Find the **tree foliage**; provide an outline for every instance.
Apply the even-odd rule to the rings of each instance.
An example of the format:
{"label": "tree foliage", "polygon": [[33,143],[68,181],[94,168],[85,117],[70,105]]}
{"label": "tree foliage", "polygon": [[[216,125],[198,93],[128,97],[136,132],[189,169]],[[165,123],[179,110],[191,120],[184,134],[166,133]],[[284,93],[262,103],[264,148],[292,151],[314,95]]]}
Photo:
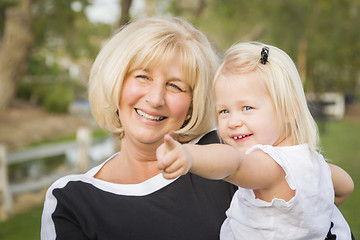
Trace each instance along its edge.
{"label": "tree foliage", "polygon": [[360,0],[346,0],[342,1],[330,0],[320,0],[316,1],[306,0],[289,0],[267,1],[255,0],[251,1],[243,0],[208,0],[204,12],[195,19],[193,14],[189,11],[185,13],[176,9],[179,5],[176,0],[172,3],[173,12],[182,14],[193,22],[208,35],[218,49],[222,52],[235,43],[241,41],[259,41],[277,46],[287,52],[297,65],[307,91],[321,92],[326,91],[339,91],[345,93],[359,94],[359,81],[360,73],[359,69],[360,59],[360,32],[356,23],[360,22]]}
{"label": "tree foliage", "polygon": [[[37,4],[34,6],[33,13],[34,17],[33,22],[33,29],[36,38],[35,40],[34,49],[49,48],[55,53],[56,50],[60,50],[74,58],[91,58],[95,56],[98,50],[98,42],[95,41],[98,34],[99,26],[90,22],[87,17],[85,11],[86,7],[90,5],[89,0],[37,0]],[[106,35],[108,35],[111,28],[109,26],[101,25],[101,28],[106,28]],[[76,11],[73,7],[75,3],[80,6]],[[102,33],[105,31],[100,31]]]}
{"label": "tree foliage", "polygon": [[[306,91],[318,92],[329,91],[338,91],[355,95],[359,95],[360,71],[358,67],[360,63],[360,33],[357,29],[357,24],[360,20],[360,0],[320,0],[316,1],[306,0],[284,0],[272,1],[254,0],[250,1],[244,0],[152,0],[145,2],[145,9],[136,11],[152,15],[172,15],[181,17],[191,22],[206,34],[219,52],[222,53],[233,44],[240,41],[259,41],[277,46],[287,52],[297,65],[300,74],[304,82]],[[137,0],[118,0],[119,5],[123,9],[116,26],[90,22],[86,15],[85,8],[91,4],[93,0],[32,0],[32,14],[31,25],[33,40],[31,51],[27,54],[29,63],[26,74],[30,75],[43,69],[43,75],[54,74],[64,74],[50,70],[58,67],[59,59],[66,58],[75,63],[83,61],[92,62],[98,52],[103,41],[111,35],[115,27],[137,17],[128,13]],[[22,1],[15,0],[0,0],[0,44],[4,33],[6,20],[6,10]]]}
{"label": "tree foliage", "polygon": [[[44,69],[52,69],[62,61],[67,62],[68,68],[83,61],[87,62],[92,61],[98,51],[103,39],[109,36],[112,30],[111,26],[103,24],[94,24],[89,21],[85,13],[85,8],[90,5],[90,0],[22,0],[0,0],[0,42],[2,49],[0,56],[0,62],[7,63],[9,59],[14,59],[15,53],[21,53],[21,57],[17,57],[13,62],[10,67],[5,67],[3,63],[0,69],[0,85],[3,91],[0,97],[0,108],[6,108],[11,101],[14,95],[14,87],[20,83],[26,74],[28,83],[32,73],[43,69],[42,74],[51,79],[69,79],[69,70],[63,67],[61,72],[48,71]],[[14,11],[20,12],[26,10],[30,16],[23,14],[13,15]],[[43,59],[43,62],[33,61],[36,59]],[[17,21],[15,16],[20,16]],[[14,36],[14,31],[18,32]],[[5,39],[13,39],[10,41]]]}

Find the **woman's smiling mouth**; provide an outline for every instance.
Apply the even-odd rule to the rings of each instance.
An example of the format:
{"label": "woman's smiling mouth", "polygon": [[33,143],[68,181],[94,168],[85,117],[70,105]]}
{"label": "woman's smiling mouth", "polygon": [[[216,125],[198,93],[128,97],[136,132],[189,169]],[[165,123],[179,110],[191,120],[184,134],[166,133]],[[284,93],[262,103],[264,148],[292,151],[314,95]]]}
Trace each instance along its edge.
{"label": "woman's smiling mouth", "polygon": [[162,120],[166,119],[166,117],[160,116],[156,116],[150,115],[138,109],[135,109],[135,110],[139,116],[140,116],[149,120],[156,121],[162,121]]}

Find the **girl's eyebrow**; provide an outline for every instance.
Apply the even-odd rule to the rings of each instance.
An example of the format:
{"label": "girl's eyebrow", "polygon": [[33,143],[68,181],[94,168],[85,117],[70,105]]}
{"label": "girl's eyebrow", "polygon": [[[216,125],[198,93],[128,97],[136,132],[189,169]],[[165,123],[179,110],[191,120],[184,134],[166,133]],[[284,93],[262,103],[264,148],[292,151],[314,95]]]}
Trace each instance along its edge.
{"label": "girl's eyebrow", "polygon": [[224,108],[227,107],[223,104],[215,104],[215,108],[217,109],[220,108]]}

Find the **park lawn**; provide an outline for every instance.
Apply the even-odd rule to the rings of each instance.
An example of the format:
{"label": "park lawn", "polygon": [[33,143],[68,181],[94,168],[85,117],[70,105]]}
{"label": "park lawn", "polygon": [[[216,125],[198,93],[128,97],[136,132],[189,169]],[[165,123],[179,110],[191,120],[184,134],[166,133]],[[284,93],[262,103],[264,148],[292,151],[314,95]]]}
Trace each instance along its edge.
{"label": "park lawn", "polygon": [[[360,206],[360,189],[356,186],[360,181],[360,121],[345,120],[340,122],[328,122],[323,125],[324,131],[320,133],[321,137],[321,146],[323,151],[323,155],[331,162],[344,168],[353,178],[355,185],[354,193],[339,207],[348,222],[356,238],[360,238]],[[38,206],[24,213],[15,216],[4,222],[0,222],[0,239],[5,240],[32,240],[39,239],[40,226],[42,206]]]}
{"label": "park lawn", "polygon": [[40,240],[40,226],[41,220],[42,206],[38,206],[26,212],[17,215],[11,218],[4,222],[0,222],[0,239],[3,240]]}
{"label": "park lawn", "polygon": [[358,185],[360,182],[360,121],[350,120],[345,120],[340,122],[329,122],[325,123],[324,131],[320,133],[322,152],[325,157],[328,161],[337,165],[343,168],[350,174],[354,182],[355,186],[353,193],[339,208],[348,222],[356,239],[360,238],[360,189]]}

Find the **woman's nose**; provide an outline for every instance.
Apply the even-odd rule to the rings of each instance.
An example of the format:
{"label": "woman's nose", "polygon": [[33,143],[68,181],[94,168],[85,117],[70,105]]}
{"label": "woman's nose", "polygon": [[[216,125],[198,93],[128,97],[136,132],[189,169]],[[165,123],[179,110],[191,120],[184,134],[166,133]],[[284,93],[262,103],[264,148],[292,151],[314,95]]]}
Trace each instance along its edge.
{"label": "woman's nose", "polygon": [[165,92],[166,88],[161,83],[157,83],[153,82],[151,86],[149,88],[146,97],[146,101],[150,106],[154,108],[158,108],[164,105],[165,103]]}

